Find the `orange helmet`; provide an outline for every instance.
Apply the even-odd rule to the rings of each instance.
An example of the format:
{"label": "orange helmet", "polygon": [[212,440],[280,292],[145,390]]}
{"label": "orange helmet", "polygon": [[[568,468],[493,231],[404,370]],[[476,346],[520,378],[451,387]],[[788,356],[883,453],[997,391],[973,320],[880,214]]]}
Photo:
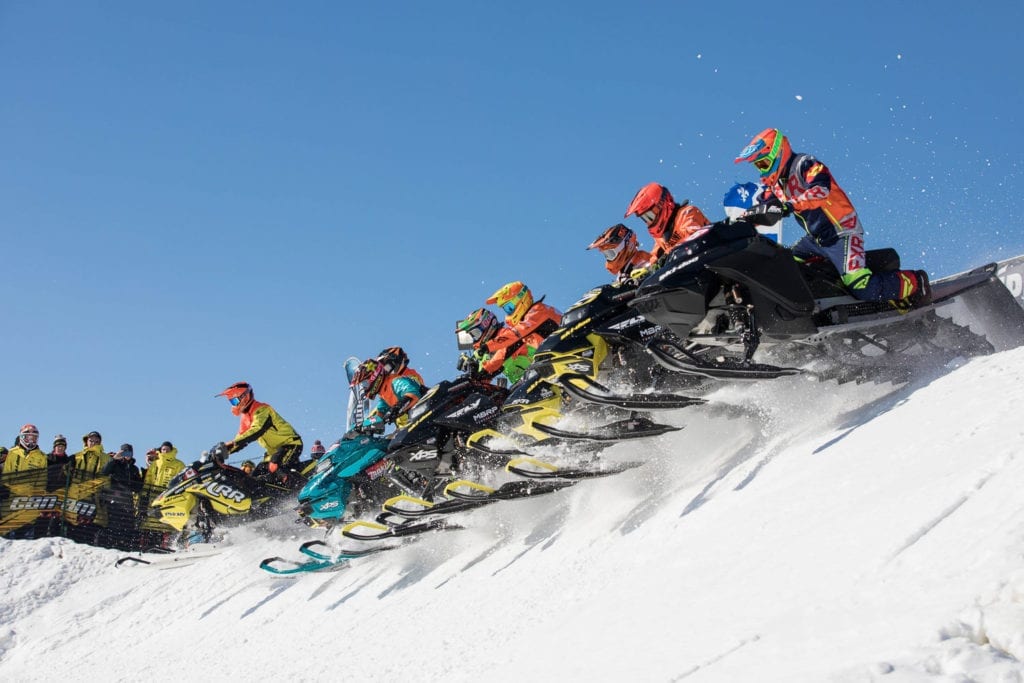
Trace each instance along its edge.
{"label": "orange helmet", "polygon": [[779,180],[783,169],[787,167],[792,156],[792,152],[788,139],[777,129],[768,128],[756,135],[733,162],[738,163],[746,161],[752,163],[759,172],[762,180],[762,184],[773,185]]}
{"label": "orange helmet", "polygon": [[245,382],[237,382],[215,396],[225,396],[231,405],[231,411],[235,416],[239,415],[247,409],[252,403],[254,399],[253,391],[250,385]]}
{"label": "orange helmet", "polygon": [[650,234],[656,239],[661,238],[665,232],[675,205],[674,199],[668,189],[657,183],[652,182],[640,189],[634,197],[627,210],[625,217],[635,214],[641,218],[647,226]]}
{"label": "orange helmet", "polygon": [[634,231],[623,224],[619,223],[607,229],[586,248],[589,249],[599,249],[606,259],[609,270],[617,275],[631,263],[638,251],[638,242]]}
{"label": "orange helmet", "polygon": [[534,302],[532,295],[528,287],[520,281],[514,281],[504,285],[489,298],[484,303],[498,305],[505,314],[505,323],[509,325],[516,325],[521,321]]}

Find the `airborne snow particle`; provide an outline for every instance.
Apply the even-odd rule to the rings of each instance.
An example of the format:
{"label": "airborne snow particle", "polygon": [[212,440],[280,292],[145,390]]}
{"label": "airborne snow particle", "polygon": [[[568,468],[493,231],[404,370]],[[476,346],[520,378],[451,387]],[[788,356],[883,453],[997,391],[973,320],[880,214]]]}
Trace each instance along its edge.
{"label": "airborne snow particle", "polygon": [[795,95],[795,99],[799,101],[802,101],[802,95]]}

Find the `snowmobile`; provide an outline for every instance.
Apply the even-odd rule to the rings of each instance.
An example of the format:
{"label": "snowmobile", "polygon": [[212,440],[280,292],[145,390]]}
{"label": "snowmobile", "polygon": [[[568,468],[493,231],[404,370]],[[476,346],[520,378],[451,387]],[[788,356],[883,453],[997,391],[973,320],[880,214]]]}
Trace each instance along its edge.
{"label": "snowmobile", "polygon": [[[433,387],[407,411],[405,425],[388,438],[361,426],[349,431],[320,461],[312,478],[299,493],[299,514],[309,526],[331,527],[345,518],[346,512],[359,516],[383,505],[386,514],[378,516],[376,524],[390,522],[386,537],[397,535],[391,528],[405,523],[395,506],[398,501],[414,502],[416,507],[405,516],[423,516],[425,509],[430,509],[430,514],[459,511],[482,504],[486,493],[492,502],[555,489],[521,482],[496,490],[458,477],[466,467],[464,460],[470,452],[464,445],[468,436],[495,421],[507,392],[505,388],[467,374],[452,380],[446,380]],[[358,522],[354,528],[347,524],[342,534],[357,537],[349,530],[366,525]],[[475,463],[493,468],[506,463],[493,461]]]}
{"label": "snowmobile", "polygon": [[[827,261],[798,264],[791,251],[758,234],[755,224],[741,220],[716,223],[670,252],[659,269],[643,280],[629,305],[644,318],[669,330],[674,336],[659,336],[647,344],[655,359],[670,370],[724,380],[759,380],[811,372],[820,378],[844,381],[906,381],[913,369],[926,363],[943,364],[955,357],[984,354],[1024,344],[1024,313],[995,275],[995,263],[932,283],[932,302],[913,308],[902,302],[857,301],[842,285],[834,267]],[[899,257],[894,249],[867,251],[867,267],[876,272],[900,269]]]}
{"label": "snowmobile", "polygon": [[268,517],[277,512],[278,504],[294,494],[296,484],[304,481],[313,468],[314,462],[300,462],[296,471],[290,474],[291,481],[287,484],[260,475],[259,467],[253,476],[223,462],[218,443],[212,450],[209,459],[192,463],[173,478],[165,490],[150,502],[151,515],[177,531],[184,531],[191,521],[193,525],[183,537],[190,543],[208,541],[213,535],[213,529],[221,523],[249,519],[258,519]]}
{"label": "snowmobile", "polygon": [[[679,409],[703,403],[703,399],[696,396],[708,383],[692,376],[668,372],[653,360],[647,349],[649,341],[671,333],[659,325],[648,321],[628,306],[636,292],[636,283],[625,282],[599,286],[589,291],[565,312],[559,328],[541,343],[523,380],[513,390],[503,409],[501,428],[515,440],[540,443],[555,439],[550,445],[575,441],[611,442],[658,435],[676,428],[657,424],[635,411]],[[615,420],[610,424],[577,432],[554,426],[569,413],[586,417],[589,422]],[[612,384],[653,389],[653,393],[616,393]],[[687,390],[685,396],[671,393],[677,389]]]}

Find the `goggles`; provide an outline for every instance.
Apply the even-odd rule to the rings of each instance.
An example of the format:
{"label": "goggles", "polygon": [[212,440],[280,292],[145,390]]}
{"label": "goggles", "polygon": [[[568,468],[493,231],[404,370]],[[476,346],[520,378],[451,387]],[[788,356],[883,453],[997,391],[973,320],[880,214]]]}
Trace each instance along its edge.
{"label": "goggles", "polygon": [[38,432],[30,432],[24,432],[20,434],[22,441],[27,442],[38,442]]}
{"label": "goggles", "polygon": [[617,244],[604,247],[600,250],[608,262],[609,261],[613,261],[622,253],[626,245],[626,241],[622,241]]}
{"label": "goggles", "polygon": [[771,155],[767,155],[756,159],[752,162],[755,167],[761,172],[768,171],[772,167],[774,160]]}
{"label": "goggles", "polygon": [[502,311],[507,315],[513,314],[518,304],[520,297],[515,298],[515,299],[508,301],[501,305]]}
{"label": "goggles", "polygon": [[640,214],[639,216],[644,223],[649,226],[653,224],[657,217],[657,213],[654,208],[653,208]]}
{"label": "goggles", "polygon": [[237,406],[239,405],[241,401],[241,397],[233,397],[229,399],[229,402],[231,406]]}

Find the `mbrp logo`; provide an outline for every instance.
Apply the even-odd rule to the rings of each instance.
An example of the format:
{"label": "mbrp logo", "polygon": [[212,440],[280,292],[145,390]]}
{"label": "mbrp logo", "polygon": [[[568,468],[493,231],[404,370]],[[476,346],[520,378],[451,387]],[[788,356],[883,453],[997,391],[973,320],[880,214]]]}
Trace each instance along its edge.
{"label": "mbrp logo", "polygon": [[489,408],[474,416],[474,421],[478,423],[486,422],[488,420],[496,413],[497,413],[499,409],[497,406],[492,406],[494,407]]}
{"label": "mbrp logo", "polygon": [[210,495],[214,497],[222,497],[240,504],[245,499],[246,495],[242,492],[226,484],[214,482],[210,482],[205,488]]}

